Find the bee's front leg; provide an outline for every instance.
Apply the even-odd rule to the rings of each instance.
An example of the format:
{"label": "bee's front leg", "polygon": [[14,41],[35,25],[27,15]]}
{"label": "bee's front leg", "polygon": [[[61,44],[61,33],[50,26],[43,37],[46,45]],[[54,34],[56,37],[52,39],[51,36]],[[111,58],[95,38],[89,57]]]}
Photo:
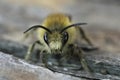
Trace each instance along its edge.
{"label": "bee's front leg", "polygon": [[[69,52],[71,54],[71,56],[77,56],[79,61],[79,60],[83,69],[88,72],[92,72],[89,66],[88,66],[87,61],[85,59],[84,53],[83,50],[79,47],[78,44],[71,44],[71,45],[69,45],[69,48],[70,48],[71,52]],[[72,53],[71,53],[72,52]]]}
{"label": "bee's front leg", "polygon": [[83,53],[84,53],[82,49],[77,46],[77,44],[75,44],[74,47],[74,54],[78,55],[78,57],[84,70],[88,72],[92,72],[90,68],[87,63],[87,61],[86,61]]}
{"label": "bee's front leg", "polygon": [[25,57],[25,60],[28,61],[29,60],[34,49],[36,44],[37,44],[41,45],[40,41],[36,41],[31,45],[29,47],[27,53]]}

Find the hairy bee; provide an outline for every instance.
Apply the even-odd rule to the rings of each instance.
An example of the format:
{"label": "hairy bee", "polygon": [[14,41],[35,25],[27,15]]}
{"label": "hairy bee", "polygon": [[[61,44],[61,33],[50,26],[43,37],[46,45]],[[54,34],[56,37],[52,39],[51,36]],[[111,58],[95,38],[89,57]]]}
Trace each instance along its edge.
{"label": "hairy bee", "polygon": [[[32,31],[36,30],[37,31],[38,39],[29,49],[27,54],[25,58],[27,60],[29,59],[32,51],[36,43],[41,44],[39,45],[43,48],[40,49],[43,51],[47,51],[47,53],[56,54],[67,54],[69,51],[69,47],[70,45],[74,45],[75,40],[78,38],[78,34],[82,35],[83,39],[90,45],[92,45],[91,41],[88,39],[81,27],[78,26],[83,25],[87,24],[85,23],[77,23],[73,24],[71,21],[71,17],[65,14],[59,13],[55,13],[57,14],[52,14],[48,15],[44,21],[43,21],[42,25],[37,25],[33,26],[25,31],[24,33],[27,33],[28,31]],[[81,49],[78,54],[80,55],[80,59],[81,57],[81,52],[82,54]],[[84,64],[83,65],[84,67]]]}

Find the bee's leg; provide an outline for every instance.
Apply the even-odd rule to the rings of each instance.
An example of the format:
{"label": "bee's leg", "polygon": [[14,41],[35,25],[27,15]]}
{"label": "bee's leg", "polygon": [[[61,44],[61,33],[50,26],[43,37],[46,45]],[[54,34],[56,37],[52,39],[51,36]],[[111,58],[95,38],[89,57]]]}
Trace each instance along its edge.
{"label": "bee's leg", "polygon": [[80,27],[78,27],[79,29],[79,31],[83,39],[91,46],[93,46],[92,42],[90,40],[86,35],[84,30]]}
{"label": "bee's leg", "polygon": [[92,72],[88,65],[86,60],[85,59],[83,53],[84,53],[80,48],[74,51],[78,51],[76,53],[78,56],[80,60],[82,66],[84,70],[88,72]]}
{"label": "bee's leg", "polygon": [[[40,52],[40,63],[44,63],[43,55],[45,50],[46,49],[42,49]],[[45,58],[46,58],[46,57],[45,56]],[[46,59],[45,60],[46,62]]]}
{"label": "bee's leg", "polygon": [[27,53],[25,57],[25,60],[29,60],[33,51],[36,44],[42,44],[38,41],[36,41],[31,45],[29,47]]}
{"label": "bee's leg", "polygon": [[[41,58],[41,63],[44,63],[41,65],[51,70],[51,68],[48,63],[47,61],[48,57],[47,53],[46,55],[42,55]],[[52,71],[54,71],[53,69]],[[43,53],[42,52],[42,54],[43,54]]]}

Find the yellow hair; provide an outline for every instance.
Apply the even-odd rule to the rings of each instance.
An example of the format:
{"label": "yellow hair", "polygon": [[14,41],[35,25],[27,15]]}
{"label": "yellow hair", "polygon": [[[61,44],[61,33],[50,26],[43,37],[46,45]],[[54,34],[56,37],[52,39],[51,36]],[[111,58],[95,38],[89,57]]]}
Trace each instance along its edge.
{"label": "yellow hair", "polygon": [[[67,26],[72,24],[71,21],[67,15],[59,13],[55,13],[57,14],[51,14],[47,16],[43,22],[43,24],[42,25],[51,30],[55,29],[59,29],[60,30],[66,27]],[[68,44],[73,43],[75,40],[77,33],[76,34],[76,29],[77,28],[73,27],[66,30],[67,31],[69,35],[69,39],[67,43]],[[38,34],[38,37],[42,43],[45,43],[43,37],[46,31],[44,30],[45,29],[41,30],[41,28],[37,30]]]}

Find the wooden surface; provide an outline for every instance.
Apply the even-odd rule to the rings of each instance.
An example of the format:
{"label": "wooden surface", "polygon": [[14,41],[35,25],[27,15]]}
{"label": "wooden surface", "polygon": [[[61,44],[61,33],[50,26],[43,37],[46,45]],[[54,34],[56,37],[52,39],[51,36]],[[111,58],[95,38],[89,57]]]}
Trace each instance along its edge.
{"label": "wooden surface", "polygon": [[[107,51],[97,50],[95,51],[87,52],[84,54],[88,64],[92,70],[92,72],[93,70],[92,75],[90,75],[83,70],[66,69],[63,67],[54,67],[50,65],[49,64],[48,68],[56,72],[58,72],[71,75],[73,76],[82,77],[88,79],[105,79],[118,80],[120,79],[119,75],[120,77],[120,54],[116,54],[116,53],[114,54]],[[1,39],[0,42],[0,51],[13,55],[19,58],[22,58],[23,59],[27,50],[27,46],[23,45],[19,43],[7,40],[5,40]],[[36,59],[37,53],[36,51],[38,50],[34,51],[34,53],[31,60],[33,63]],[[35,65],[37,65],[36,63]]]}

